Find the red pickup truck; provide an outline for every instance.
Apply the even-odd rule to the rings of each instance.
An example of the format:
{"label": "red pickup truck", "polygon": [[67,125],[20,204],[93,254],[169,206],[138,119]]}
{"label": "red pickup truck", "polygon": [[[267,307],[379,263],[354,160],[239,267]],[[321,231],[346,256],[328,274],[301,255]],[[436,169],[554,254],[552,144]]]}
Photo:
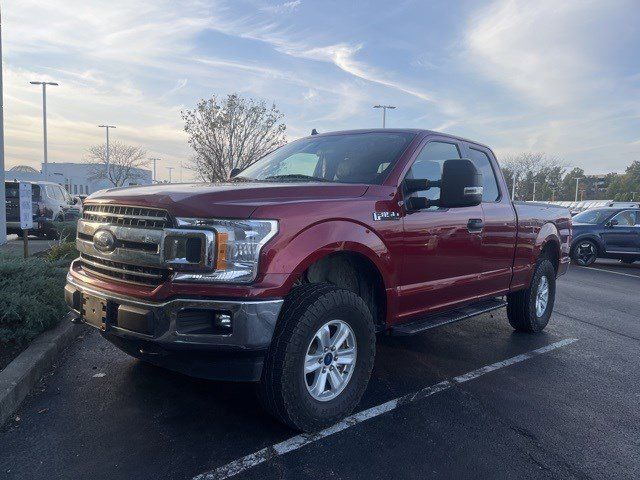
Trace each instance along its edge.
{"label": "red pickup truck", "polygon": [[513,203],[493,152],[482,144],[426,130],[387,129],[349,131],[314,135],[285,145],[238,173],[226,184],[171,184],[100,191],[87,199],[78,227],[77,246],[81,256],[72,263],[64,292],[74,321],[82,321],[100,329],[104,337],[132,356],[171,369],[204,378],[259,382],[259,396],[268,411],[296,429],[312,431],[331,425],[349,413],[360,402],[374,363],[376,334],[409,335],[506,306],[509,321],[515,330],[538,333],[547,325],[553,308],[557,277],[567,270],[572,221],[568,210],[552,206]]}

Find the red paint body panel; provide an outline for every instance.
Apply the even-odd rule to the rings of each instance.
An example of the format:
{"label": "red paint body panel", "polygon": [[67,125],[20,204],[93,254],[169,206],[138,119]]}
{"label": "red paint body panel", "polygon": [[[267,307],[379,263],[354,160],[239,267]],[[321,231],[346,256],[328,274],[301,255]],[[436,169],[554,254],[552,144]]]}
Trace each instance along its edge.
{"label": "red paint body panel", "polygon": [[[483,297],[501,295],[527,286],[535,263],[542,248],[548,241],[557,242],[560,251],[559,274],[563,273],[567,266],[571,231],[570,212],[556,207],[529,204],[515,205],[509,200],[507,186],[501,173],[497,181],[502,194],[499,201],[464,208],[407,213],[399,186],[422,142],[437,134],[427,131],[414,131],[416,138],[399,159],[383,185],[352,185],[332,183],[236,183],[217,185],[161,185],[107,191],[91,197],[88,202],[163,208],[176,217],[232,218],[257,218],[279,220],[279,232],[262,249],[257,280],[250,285],[181,283],[170,281],[153,288],[103,280],[87,275],[77,264],[72,267],[71,274],[80,280],[101,289],[135,297],[159,301],[183,295],[216,298],[273,298],[285,296],[295,282],[312,263],[336,251],[350,251],[366,257],[381,273],[385,287],[388,324],[403,322],[428,312],[470,302]],[[471,233],[466,229],[469,218],[482,218],[485,226],[482,233]],[[373,221],[373,212],[396,212],[397,220]],[[447,137],[459,142],[464,152],[470,142],[452,137]],[[499,169],[492,153],[491,158],[497,173]]]}

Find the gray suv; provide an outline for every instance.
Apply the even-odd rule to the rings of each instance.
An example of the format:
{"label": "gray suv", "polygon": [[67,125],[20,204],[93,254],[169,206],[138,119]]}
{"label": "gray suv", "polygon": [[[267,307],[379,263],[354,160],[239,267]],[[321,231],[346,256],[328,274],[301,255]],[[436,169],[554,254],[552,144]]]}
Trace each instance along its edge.
{"label": "gray suv", "polygon": [[[78,218],[79,214],[74,204],[78,201],[73,199],[63,187],[56,183],[41,181],[32,182],[32,196],[34,229],[30,230],[30,234],[44,237],[57,238],[57,231],[54,222],[70,221]],[[5,186],[7,229],[7,234],[14,234],[23,235],[20,227],[19,204],[19,181],[5,181]]]}

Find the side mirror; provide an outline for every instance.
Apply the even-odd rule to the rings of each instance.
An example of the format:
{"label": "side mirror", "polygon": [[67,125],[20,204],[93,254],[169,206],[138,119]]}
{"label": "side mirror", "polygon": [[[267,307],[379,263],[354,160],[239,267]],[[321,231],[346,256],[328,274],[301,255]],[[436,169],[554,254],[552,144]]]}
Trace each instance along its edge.
{"label": "side mirror", "polygon": [[483,190],[483,181],[482,174],[470,160],[466,159],[459,160],[448,160],[444,162],[440,190],[440,199],[438,203],[440,207],[447,208],[465,207],[478,205],[482,202]]}
{"label": "side mirror", "polygon": [[230,178],[233,178],[238,175],[241,171],[241,169],[239,168],[233,168],[230,173]]}
{"label": "side mirror", "polygon": [[440,187],[440,200],[431,200],[421,197],[411,197],[407,199],[406,207],[409,211],[422,209],[434,206],[445,208],[453,208],[479,205],[482,201],[483,189],[482,175],[471,161],[466,159],[458,159],[454,160],[447,160],[443,163],[441,181],[435,181],[424,179],[406,179],[403,186],[405,194],[413,193],[435,187]]}
{"label": "side mirror", "polygon": [[619,224],[618,220],[615,220],[613,219],[606,222],[605,226],[610,228],[615,226]]}

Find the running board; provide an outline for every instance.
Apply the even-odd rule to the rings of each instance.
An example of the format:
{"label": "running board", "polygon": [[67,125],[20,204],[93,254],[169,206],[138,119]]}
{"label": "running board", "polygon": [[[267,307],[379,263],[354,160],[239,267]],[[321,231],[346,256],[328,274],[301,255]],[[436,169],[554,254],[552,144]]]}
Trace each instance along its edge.
{"label": "running board", "polygon": [[491,299],[482,300],[466,306],[450,310],[429,315],[417,321],[393,326],[390,329],[390,335],[403,336],[416,334],[427,330],[458,321],[489,312],[506,306],[507,302],[500,298],[489,298]]}

